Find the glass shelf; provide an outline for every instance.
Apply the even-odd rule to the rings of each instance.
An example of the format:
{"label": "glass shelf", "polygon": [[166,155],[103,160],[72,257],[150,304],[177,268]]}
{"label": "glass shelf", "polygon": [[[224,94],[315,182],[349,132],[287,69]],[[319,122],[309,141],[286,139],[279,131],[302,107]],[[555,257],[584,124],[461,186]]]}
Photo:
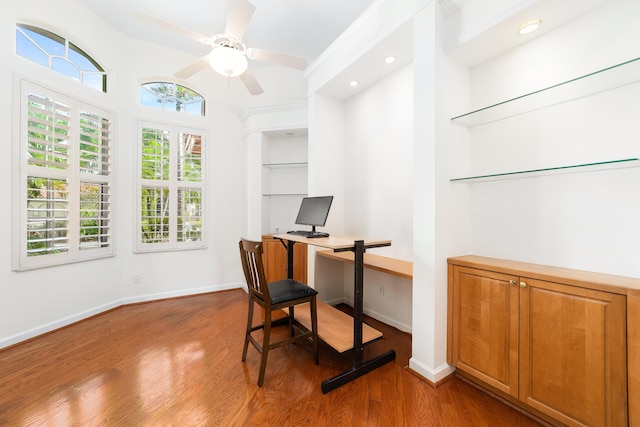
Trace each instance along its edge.
{"label": "glass shelf", "polygon": [[640,57],[606,68],[557,84],[501,102],[451,118],[452,122],[471,127],[496,121],[564,102],[588,96],[597,93],[635,83],[640,81]]}
{"label": "glass shelf", "polygon": [[451,179],[450,182],[473,182],[492,181],[520,177],[526,174],[535,174],[540,175],[547,174],[551,174],[558,171],[571,172],[582,168],[586,168],[590,170],[601,170],[630,167],[636,167],[640,166],[640,160],[637,158],[622,159],[600,162],[580,164],[567,166],[562,166],[538,169],[483,175]]}
{"label": "glass shelf", "polygon": [[284,163],[266,163],[262,166],[272,169],[278,169],[299,168],[304,168],[308,166],[308,162],[288,162]]}

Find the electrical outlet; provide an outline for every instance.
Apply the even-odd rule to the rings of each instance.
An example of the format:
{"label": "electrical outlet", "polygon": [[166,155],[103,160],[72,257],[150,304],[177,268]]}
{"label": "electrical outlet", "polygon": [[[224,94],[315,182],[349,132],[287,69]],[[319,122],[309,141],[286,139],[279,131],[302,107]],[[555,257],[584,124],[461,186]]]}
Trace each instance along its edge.
{"label": "electrical outlet", "polygon": [[383,284],[379,286],[379,293],[382,297],[383,296],[385,295],[385,288],[384,284]]}
{"label": "electrical outlet", "polygon": [[134,273],[133,276],[133,283],[135,284],[139,284],[140,282],[140,274],[138,273]]}

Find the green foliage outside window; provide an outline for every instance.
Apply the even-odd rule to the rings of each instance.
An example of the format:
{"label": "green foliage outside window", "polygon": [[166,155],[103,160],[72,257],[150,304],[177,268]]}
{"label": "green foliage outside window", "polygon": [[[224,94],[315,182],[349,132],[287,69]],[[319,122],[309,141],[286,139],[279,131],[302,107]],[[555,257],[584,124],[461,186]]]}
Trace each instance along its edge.
{"label": "green foliage outside window", "polygon": [[191,241],[198,241],[202,239],[202,215],[201,211],[202,201],[202,195],[200,190],[187,190],[183,189],[179,191],[178,203],[179,203],[178,209],[179,213],[178,220],[178,242]]}
{"label": "green foliage outside window", "polygon": [[169,180],[170,154],[170,136],[168,132],[158,129],[144,128],[142,138],[142,166],[141,171],[143,179],[152,180]]}
{"label": "green foliage outside window", "polygon": [[27,256],[37,256],[63,252],[68,250],[68,237],[67,182],[63,180],[57,180],[40,177],[29,177],[27,181],[27,192],[28,196],[27,203]]}
{"label": "green foliage outside window", "polygon": [[147,188],[143,187],[141,191],[141,221],[142,243],[160,243],[169,241],[169,189]]}
{"label": "green foliage outside window", "polygon": [[205,112],[205,100],[200,94],[188,88],[181,85],[169,82],[152,82],[140,85],[140,103],[144,106],[204,116]]}

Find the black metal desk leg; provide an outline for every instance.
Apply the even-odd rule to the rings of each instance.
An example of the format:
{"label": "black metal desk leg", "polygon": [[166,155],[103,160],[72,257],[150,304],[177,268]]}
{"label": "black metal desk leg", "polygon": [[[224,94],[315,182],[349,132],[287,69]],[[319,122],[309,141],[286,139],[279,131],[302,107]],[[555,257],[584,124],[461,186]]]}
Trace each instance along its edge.
{"label": "black metal desk leg", "polygon": [[286,248],[287,246],[287,277],[288,279],[292,279],[295,277],[293,276],[294,270],[294,246],[295,242],[291,241],[287,241]]}
{"label": "black metal desk leg", "polygon": [[343,372],[340,374],[322,382],[322,392],[325,394],[380,367],[395,360],[396,355],[394,350],[390,350],[380,355],[361,364],[359,368],[353,368]]}
{"label": "black metal desk leg", "polygon": [[364,256],[365,250],[364,245],[364,241],[359,240],[355,242],[354,259],[354,345],[353,369],[357,369],[362,366],[363,348],[362,338],[363,306],[363,292]]}
{"label": "black metal desk leg", "polygon": [[363,323],[363,293],[364,255],[365,251],[364,240],[355,241],[354,255],[354,337],[353,364],[352,368],[332,378],[322,382],[322,392],[327,393],[394,360],[396,355],[394,350],[390,350],[385,353],[363,363],[363,356],[364,346],[362,341]]}

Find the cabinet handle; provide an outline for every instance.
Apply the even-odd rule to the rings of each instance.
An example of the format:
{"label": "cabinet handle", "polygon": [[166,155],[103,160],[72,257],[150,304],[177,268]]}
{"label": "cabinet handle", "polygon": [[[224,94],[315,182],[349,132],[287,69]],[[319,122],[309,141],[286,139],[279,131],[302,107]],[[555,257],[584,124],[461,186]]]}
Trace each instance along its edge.
{"label": "cabinet handle", "polygon": [[511,279],[510,281],[509,279],[509,283],[512,285],[516,285],[516,280]]}
{"label": "cabinet handle", "polygon": [[519,286],[523,288],[527,287],[527,286],[526,282],[520,282]]}

